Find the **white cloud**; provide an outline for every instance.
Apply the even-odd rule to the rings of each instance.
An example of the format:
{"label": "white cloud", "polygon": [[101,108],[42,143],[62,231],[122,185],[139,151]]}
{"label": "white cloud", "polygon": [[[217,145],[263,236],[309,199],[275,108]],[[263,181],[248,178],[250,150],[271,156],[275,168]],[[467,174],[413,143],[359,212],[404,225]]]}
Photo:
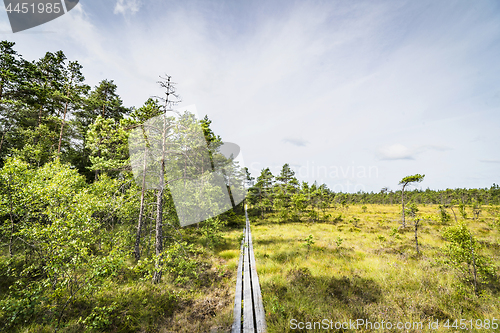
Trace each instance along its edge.
{"label": "white cloud", "polygon": [[293,138],[287,137],[289,138],[284,138],[282,141],[286,143],[288,143],[299,147],[303,147],[307,145],[308,143],[309,142],[305,140],[300,138]]}
{"label": "white cloud", "polygon": [[380,159],[385,160],[395,160],[408,159],[410,160],[415,159],[414,158],[412,150],[401,144],[393,144],[393,145],[382,147],[379,150],[379,155]]}
{"label": "white cloud", "polygon": [[125,15],[128,11],[132,14],[138,12],[142,4],[139,0],[117,0],[117,2],[114,9],[114,14],[120,14]]}
{"label": "white cloud", "polygon": [[401,144],[394,144],[379,148],[378,153],[380,160],[414,160],[417,155],[430,151],[436,151],[441,152],[451,150],[449,147],[441,145],[422,145],[414,146],[410,148],[405,146]]}
{"label": "white cloud", "polygon": [[442,145],[423,145],[416,147],[415,150],[416,153],[420,153],[428,151],[447,151],[452,149],[452,148]]}

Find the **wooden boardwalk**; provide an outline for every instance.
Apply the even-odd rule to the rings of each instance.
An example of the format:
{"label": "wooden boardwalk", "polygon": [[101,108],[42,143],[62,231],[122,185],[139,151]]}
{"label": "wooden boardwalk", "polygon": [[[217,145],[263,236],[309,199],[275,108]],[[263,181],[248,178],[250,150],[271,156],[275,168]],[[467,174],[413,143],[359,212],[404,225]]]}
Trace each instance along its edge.
{"label": "wooden boardwalk", "polygon": [[234,319],[231,333],[260,333],[267,332],[266,322],[259,281],[257,274],[252,241],[249,221],[247,213],[245,208],[246,226],[243,231],[244,235],[241,246],[239,262],[237,273],[237,278],[235,294]]}

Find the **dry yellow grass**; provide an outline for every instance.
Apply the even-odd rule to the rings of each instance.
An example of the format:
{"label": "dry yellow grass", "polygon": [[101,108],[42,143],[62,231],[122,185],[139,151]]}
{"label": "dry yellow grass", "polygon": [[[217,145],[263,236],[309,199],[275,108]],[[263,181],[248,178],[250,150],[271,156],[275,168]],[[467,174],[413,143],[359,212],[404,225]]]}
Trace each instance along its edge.
{"label": "dry yellow grass", "polygon": [[[270,216],[263,220],[252,218],[252,230],[257,266],[270,332],[302,331],[292,328],[291,319],[300,322],[317,322],[326,319],[336,322],[362,319],[374,322],[422,322],[426,326],[431,321],[439,320],[439,328],[434,332],[450,332],[454,329],[441,326],[448,320],[451,325],[455,319],[478,320],[500,318],[499,282],[481,288],[481,296],[475,296],[471,286],[462,284],[454,270],[440,263],[446,241],[442,237],[442,232],[446,225],[441,224],[438,207],[434,205],[419,206],[419,215],[422,220],[418,233],[421,256],[416,254],[413,227],[397,232],[401,219],[401,207],[396,205],[366,205],[366,211],[359,206],[351,206],[346,210],[330,210],[334,217],[342,214],[342,221],[335,224],[302,222],[290,223],[278,223]],[[500,263],[500,234],[493,224],[498,217],[498,208],[484,206],[478,220],[467,219],[466,223],[482,245],[481,253],[491,258],[498,270]],[[306,237],[312,235],[313,245],[307,246]],[[422,332],[422,329],[411,328],[402,331],[409,332]],[[451,218],[447,225],[456,224],[453,215],[450,210]],[[380,332],[401,331],[396,329],[385,329]],[[344,330],[362,332],[363,328]],[[354,217],[360,219],[356,224]],[[408,225],[413,222],[408,218]]]}

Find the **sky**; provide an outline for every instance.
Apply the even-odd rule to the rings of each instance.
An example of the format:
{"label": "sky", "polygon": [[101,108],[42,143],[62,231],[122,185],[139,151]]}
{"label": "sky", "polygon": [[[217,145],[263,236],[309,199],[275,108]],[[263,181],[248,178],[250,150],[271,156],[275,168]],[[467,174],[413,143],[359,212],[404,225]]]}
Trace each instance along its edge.
{"label": "sky", "polygon": [[88,84],[94,86],[104,79],[114,80],[125,106],[140,107],[148,98],[163,93],[157,83],[159,75],[170,74],[183,101],[179,106],[195,105],[199,116],[207,115],[212,121],[212,129],[226,141],[240,145],[245,164],[255,178],[268,166],[276,176],[285,162],[291,165],[300,181],[324,183],[335,192],[379,191],[384,187],[398,191],[401,178],[418,173],[426,176],[414,189],[483,188],[500,183],[500,1],[243,1],[82,0],[73,10],[54,20],[25,31],[12,33],[5,8],[0,9],[0,39],[16,42],[15,49],[27,60],[42,58],[45,52],[63,50],[69,60],[79,60]]}

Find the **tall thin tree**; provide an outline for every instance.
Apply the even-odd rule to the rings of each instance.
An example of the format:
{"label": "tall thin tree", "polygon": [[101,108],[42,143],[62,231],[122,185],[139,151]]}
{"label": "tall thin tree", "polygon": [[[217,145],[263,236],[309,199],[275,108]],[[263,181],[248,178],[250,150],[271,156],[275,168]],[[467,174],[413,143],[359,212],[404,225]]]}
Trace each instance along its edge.
{"label": "tall thin tree", "polygon": [[412,183],[419,182],[423,181],[425,175],[415,174],[416,175],[408,176],[404,177],[399,183],[399,185],[403,185],[402,188],[401,194],[402,206],[402,227],[404,228],[406,227],[405,218],[405,212],[404,193],[405,187]]}
{"label": "tall thin tree", "polygon": [[157,192],[156,209],[156,222],[155,251],[157,258],[155,262],[155,270],[153,274],[153,283],[159,283],[162,275],[160,264],[163,248],[163,199],[165,187],[165,166],[167,133],[168,129],[167,112],[171,110],[172,106],[180,102],[178,94],[176,92],[175,83],[171,81],[171,76],[167,75],[163,77],[160,76],[161,80],[157,81],[164,90],[165,96],[160,98],[163,102],[162,112],[163,124],[161,132],[161,154],[159,164],[159,180]]}
{"label": "tall thin tree", "polygon": [[138,219],[138,223],[136,231],[136,238],[134,246],[134,255],[136,260],[140,260],[140,242],[143,225],[145,200],[146,186],[146,180],[147,162],[151,146],[148,137],[148,133],[142,124],[147,120],[153,117],[158,116],[160,112],[160,108],[156,100],[150,98],[146,101],[145,105],[131,113],[131,118],[141,126],[141,134],[143,136],[144,144],[142,154],[142,171],[141,192],[139,214]]}

